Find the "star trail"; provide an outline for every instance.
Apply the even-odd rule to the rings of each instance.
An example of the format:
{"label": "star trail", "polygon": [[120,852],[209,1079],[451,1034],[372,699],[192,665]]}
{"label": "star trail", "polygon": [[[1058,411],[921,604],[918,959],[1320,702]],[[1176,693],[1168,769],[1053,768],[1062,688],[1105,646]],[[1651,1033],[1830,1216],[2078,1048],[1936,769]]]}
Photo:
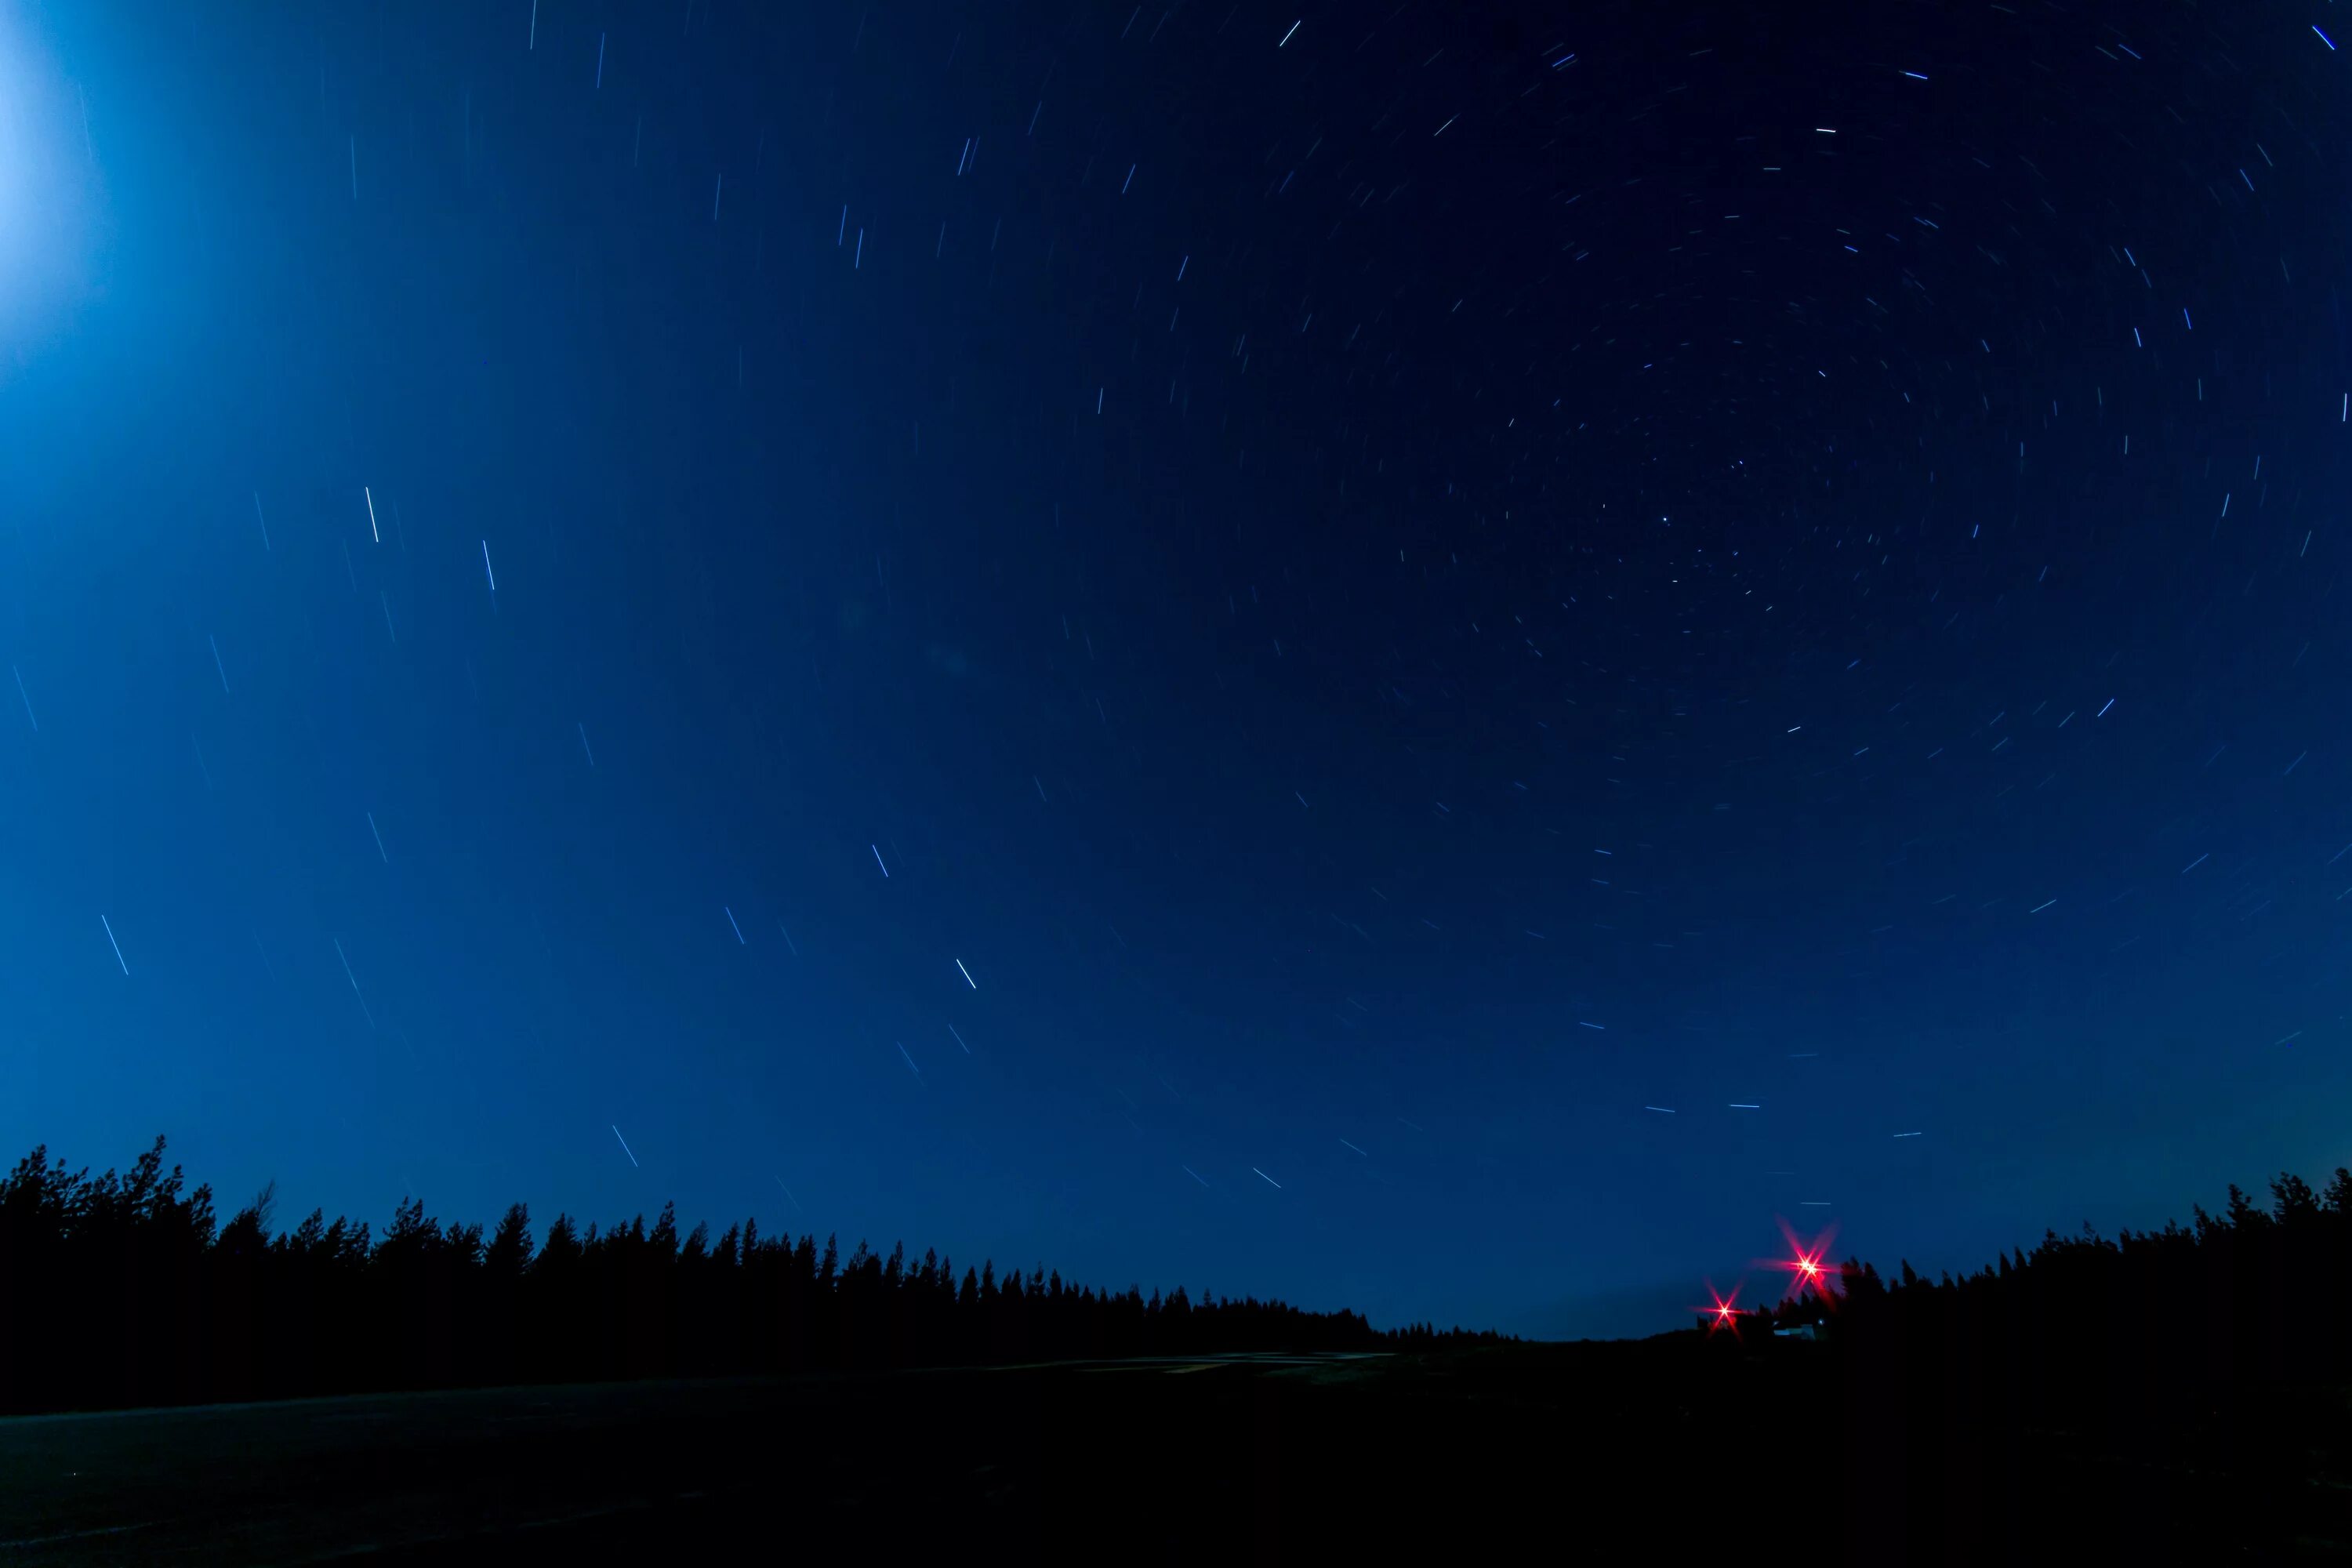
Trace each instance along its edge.
{"label": "star trail", "polygon": [[2169,7],[1738,8],[958,5],[495,2],[257,18],[102,4],[5,24],[16,132],[0,169],[5,649],[26,723],[0,729],[8,885],[0,1132],[102,1163],[155,1135],[232,1192],[274,1178],[331,1212],[385,1213],[413,1188],[438,1213],[734,1215],[1130,1279],[1544,1333],[1661,1329],[1806,1207],[1861,1257],[1945,1266],[2083,1220],[2144,1225],[2247,1173],[2344,1162],[2352,752],[2338,715],[2347,679],[2346,65],[2305,12]]}

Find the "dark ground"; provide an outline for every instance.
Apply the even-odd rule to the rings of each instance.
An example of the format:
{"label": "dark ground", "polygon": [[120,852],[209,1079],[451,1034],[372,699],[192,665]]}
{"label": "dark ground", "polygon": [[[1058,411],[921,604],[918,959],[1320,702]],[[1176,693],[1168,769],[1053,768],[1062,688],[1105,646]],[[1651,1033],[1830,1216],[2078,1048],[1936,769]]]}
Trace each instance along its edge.
{"label": "dark ground", "polygon": [[2352,1489],[2266,1492],[2209,1455],[2136,1453],[2051,1433],[2004,1437],[1995,1462],[1906,1461],[1900,1440],[1849,1430],[1834,1369],[1815,1345],[1727,1359],[1678,1337],[1648,1342],[1508,1347],[1370,1359],[1234,1358],[713,1382],[502,1389],[0,1421],[0,1563],[205,1564],[737,1562],[826,1545],[889,1563],[946,1551],[1004,1559],[1189,1562],[1483,1561],[1512,1552],[1679,1563],[1732,1551],[1820,1561],[2263,1561],[2351,1553],[2352,1534],[2311,1528]]}

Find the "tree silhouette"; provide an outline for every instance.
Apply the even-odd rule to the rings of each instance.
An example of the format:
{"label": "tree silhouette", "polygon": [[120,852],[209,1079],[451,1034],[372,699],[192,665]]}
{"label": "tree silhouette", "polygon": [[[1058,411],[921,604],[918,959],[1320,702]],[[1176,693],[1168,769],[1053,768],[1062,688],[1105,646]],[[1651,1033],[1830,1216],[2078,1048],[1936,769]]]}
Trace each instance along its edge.
{"label": "tree silhouette", "polygon": [[681,1239],[675,1207],[603,1228],[558,1214],[534,1250],[529,1209],[512,1205],[486,1237],[481,1225],[436,1222],[415,1197],[401,1200],[383,1230],[314,1209],[291,1229],[273,1235],[274,1184],[218,1226],[209,1187],[190,1189],[159,1138],[124,1174],[74,1172],[37,1147],[0,1184],[0,1414],[481,1384],[1252,1351],[1356,1350],[1493,1342],[1499,1336],[1375,1331],[1355,1312],[1308,1313],[1278,1302],[1078,1286],[1040,1264],[1028,1274],[956,1265],[929,1249],[913,1265],[899,1243],[885,1258],[863,1239],[845,1263],[836,1238],[763,1237],[749,1219],[712,1240],[704,1224]]}
{"label": "tree silhouette", "polygon": [[1999,1476],[2014,1464],[2019,1433],[2065,1432],[2070,1441],[2187,1475],[2192,1451],[2201,1470],[2250,1476],[2278,1521],[2328,1492],[2315,1481],[2337,1428],[2312,1415],[2311,1393],[2352,1380],[2352,1342],[2324,1319],[2352,1284],[2352,1172],[2339,1167],[2321,1192],[2292,1173],[2272,1180],[2267,1210],[2233,1184],[2221,1216],[2192,1205],[2192,1223],[2104,1237],[2087,1225],[2072,1237],[2047,1230],[2040,1245],[1969,1276],[1930,1284],[1905,1264],[1894,1286],[1871,1289],[1869,1269],[1847,1264],[1843,1301],[1826,1327],[1846,1370],[1851,1407],[1886,1454],[1901,1453],[1911,1476]]}

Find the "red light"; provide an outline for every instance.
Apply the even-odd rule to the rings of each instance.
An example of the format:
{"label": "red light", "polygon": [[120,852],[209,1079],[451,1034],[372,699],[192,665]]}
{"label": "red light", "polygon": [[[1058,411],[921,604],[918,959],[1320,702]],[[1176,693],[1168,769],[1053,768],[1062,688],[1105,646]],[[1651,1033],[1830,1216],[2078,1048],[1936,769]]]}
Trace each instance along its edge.
{"label": "red light", "polygon": [[1706,1287],[1713,1304],[1707,1310],[1707,1331],[1710,1336],[1720,1329],[1728,1328],[1738,1338],[1739,1313],[1736,1304],[1738,1292],[1744,1284],[1744,1280],[1727,1297],[1717,1293],[1710,1280]]}
{"label": "red light", "polygon": [[1810,1246],[1801,1242],[1784,1220],[1780,1222],[1792,1257],[1786,1259],[1764,1260],[1762,1265],[1787,1271],[1791,1277],[1783,1300],[1811,1293],[1825,1306],[1834,1306],[1836,1291],[1832,1282],[1838,1279],[1841,1270],[1826,1262],[1835,1226],[1824,1232]]}

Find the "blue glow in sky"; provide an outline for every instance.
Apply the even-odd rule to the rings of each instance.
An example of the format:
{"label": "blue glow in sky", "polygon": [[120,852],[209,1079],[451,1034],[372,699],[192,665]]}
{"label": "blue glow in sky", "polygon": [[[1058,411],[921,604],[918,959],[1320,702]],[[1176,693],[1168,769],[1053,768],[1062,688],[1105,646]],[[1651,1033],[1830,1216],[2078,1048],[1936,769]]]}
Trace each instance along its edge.
{"label": "blue glow in sky", "polygon": [[2300,22],[2120,9],[1774,22],[1735,10],[1544,20],[1347,7],[499,3],[269,17],[106,4],[7,25],[0,187],[0,647],[16,700],[0,725],[0,1142],[121,1164],[162,1131],[194,1178],[381,1222],[410,1193],[443,1219],[680,1213],[1131,1281],[1542,1332],[1668,1328],[1796,1225],[1885,1266],[1969,1267],[2050,1226],[2158,1222],[2234,1182],[2343,1163],[2352,828],[2345,627],[2344,67]]}

